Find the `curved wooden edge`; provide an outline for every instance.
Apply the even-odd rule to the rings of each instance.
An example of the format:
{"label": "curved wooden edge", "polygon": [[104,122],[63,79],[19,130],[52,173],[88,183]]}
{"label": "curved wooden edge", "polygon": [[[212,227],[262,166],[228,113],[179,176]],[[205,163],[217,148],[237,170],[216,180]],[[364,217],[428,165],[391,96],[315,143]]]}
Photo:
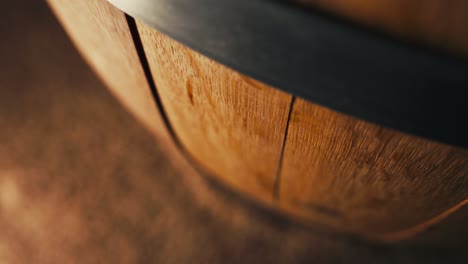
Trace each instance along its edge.
{"label": "curved wooden edge", "polygon": [[411,239],[422,233],[432,227],[442,222],[457,212],[468,206],[468,199],[467,199],[445,211],[438,215],[422,223],[406,229],[395,232],[386,233],[376,236],[369,235],[369,238],[376,239],[387,242],[393,242],[407,240]]}
{"label": "curved wooden edge", "polygon": [[290,213],[311,221],[320,222],[369,236],[384,238],[388,234],[406,230],[424,223],[450,209],[450,207],[467,199],[468,181],[468,151],[454,147],[430,141],[377,126],[311,103],[298,99],[293,107],[282,163],[279,206]]}
{"label": "curved wooden edge", "polygon": [[[379,127],[301,100],[296,102],[289,121],[286,95],[280,101],[271,100],[275,89],[241,76],[234,71],[212,61],[159,33],[142,23],[138,23],[139,28],[166,114],[177,135],[186,149],[196,161],[222,181],[237,190],[309,221],[344,231],[384,240],[387,233],[414,226],[447,209],[446,205],[467,198],[462,189],[455,193],[449,191],[454,184],[465,184],[466,172],[463,168],[467,163],[465,151],[456,148],[407,135],[399,132]],[[276,174],[280,197],[275,201],[270,200],[275,188],[273,182]],[[273,159],[262,153],[267,146],[275,148]],[[258,97],[267,102],[251,112],[252,102],[258,102]],[[267,175],[269,184],[259,188],[257,183],[262,181],[263,175]],[[263,110],[263,123],[254,113],[262,108],[270,110]],[[266,145],[258,144],[253,134],[264,138]],[[255,170],[269,168],[267,174],[259,174]],[[244,103],[230,108],[231,100]],[[279,130],[264,129],[272,125],[279,125]],[[242,87],[247,79],[249,84],[248,90]],[[281,133],[285,133],[285,143],[281,143]],[[273,121],[278,116],[283,117],[280,122]],[[289,123],[289,132],[284,123]],[[247,148],[238,148],[244,143]],[[281,114],[275,113],[278,109],[282,110]],[[255,93],[250,92],[256,86]],[[427,196],[430,192],[434,197]]]}
{"label": "curved wooden edge", "polygon": [[[150,110],[139,108],[145,105],[152,105],[154,108],[154,103],[150,98],[149,88],[138,81],[131,83],[127,83],[125,88],[120,81],[114,83],[110,80],[116,76],[122,76],[126,74],[129,69],[139,69],[135,51],[131,51],[131,46],[127,41],[131,38],[126,24],[118,24],[117,28],[114,21],[106,20],[103,15],[100,23],[96,23],[95,17],[89,18],[90,24],[81,24],[83,28],[89,31],[89,28],[93,28],[104,35],[108,37],[109,45],[117,43],[123,39],[125,44],[122,48],[129,51],[133,58],[129,62],[128,58],[122,57],[121,49],[119,52],[108,50],[108,45],[103,45],[102,40],[98,40],[92,37],[83,41],[76,33],[71,32],[71,25],[78,21],[68,22],[68,15],[66,20],[62,18],[62,22],[81,49],[99,52],[99,53],[106,54],[112,63],[112,68],[100,61],[94,61],[102,55],[85,53],[92,65],[94,64],[98,72],[100,72],[106,82],[110,82],[111,89],[126,89],[129,87],[139,87],[144,89],[139,92],[133,91],[137,93],[143,101],[135,101],[121,94],[122,92],[118,90],[115,91],[128,106],[131,111],[156,133],[163,131],[162,133],[167,135],[165,128],[161,124],[159,114],[152,114],[156,110]],[[454,212],[462,208],[466,205],[466,200],[435,217],[413,227],[396,232],[384,233],[376,236],[371,234],[367,235],[354,229],[341,228],[347,232],[359,234],[369,238],[385,241],[396,241],[404,239],[409,239],[445,219]],[[102,14],[107,14],[111,17],[119,17],[124,20],[123,14],[113,14],[111,10],[94,3],[87,2],[77,4],[86,5],[85,9],[91,9]],[[65,8],[55,12],[60,13],[59,17],[70,12],[76,14],[70,17],[78,18],[84,14],[75,13],[78,9],[73,9]],[[134,73],[136,77],[133,81],[140,78],[146,81],[141,71],[138,70]],[[116,71],[115,66],[122,65],[126,65],[130,68],[125,68]],[[60,6],[60,0],[49,0],[49,2],[55,2],[54,6]],[[263,200],[271,204],[271,197]],[[324,223],[329,226],[326,221],[319,221],[319,223]],[[227,177],[222,175],[217,175],[217,177]],[[254,86],[259,85],[254,81]],[[111,25],[111,29],[105,27]],[[98,49],[99,46],[105,49]],[[189,95],[187,100],[191,100]],[[120,29],[115,31],[115,28]],[[127,62],[122,64],[123,61]]]}

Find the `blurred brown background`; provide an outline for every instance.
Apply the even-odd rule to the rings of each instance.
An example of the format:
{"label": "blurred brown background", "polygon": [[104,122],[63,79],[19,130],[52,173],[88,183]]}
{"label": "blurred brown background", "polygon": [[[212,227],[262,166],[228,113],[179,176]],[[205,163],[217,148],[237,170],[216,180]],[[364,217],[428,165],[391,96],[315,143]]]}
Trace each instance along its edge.
{"label": "blurred brown background", "polygon": [[44,1],[18,0],[4,3],[4,13],[1,18],[0,67],[0,263],[352,263],[356,262],[389,263],[466,263],[468,247],[467,232],[450,233],[447,227],[468,222],[457,214],[410,241],[405,241],[395,244],[379,244],[312,226],[305,226],[257,206],[201,175],[190,166],[172,143],[154,137],[139,124],[110,94],[80,57]]}

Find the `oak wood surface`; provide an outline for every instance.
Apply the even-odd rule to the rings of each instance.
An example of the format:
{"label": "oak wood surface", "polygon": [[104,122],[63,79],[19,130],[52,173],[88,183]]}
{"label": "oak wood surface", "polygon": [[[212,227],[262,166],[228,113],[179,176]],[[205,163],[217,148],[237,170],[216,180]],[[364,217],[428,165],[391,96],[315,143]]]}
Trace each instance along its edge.
{"label": "oak wood surface", "polygon": [[388,235],[393,232],[401,232],[424,223],[459,204],[463,206],[468,196],[468,151],[445,145],[377,126],[305,101],[298,98],[293,107],[285,148],[282,169],[280,176],[280,204],[286,209],[307,218],[358,231],[365,234]]}
{"label": "oak wood surface", "polygon": [[[254,198],[271,204],[305,221],[369,236],[400,239],[423,231],[465,205],[468,191],[468,156],[466,151],[382,128],[298,99],[294,102],[287,136],[285,132],[292,100],[291,96],[233,71],[185,47],[137,21],[138,27],[164,109],[177,137],[192,156],[216,177],[229,186]],[[124,14],[103,1],[79,1],[49,0],[65,28],[87,59],[125,106],[156,134],[168,140],[168,135],[156,108],[137,55]],[[285,147],[282,161],[283,140],[286,135]],[[279,197],[272,199],[278,186]]]}
{"label": "oak wood surface", "polygon": [[279,197],[275,204],[291,214],[309,221],[375,238],[398,239],[422,230],[442,219],[446,211],[463,203],[468,195],[468,151],[383,128],[299,99],[294,102],[283,158],[280,162],[280,155],[290,97],[270,87],[260,84],[198,54],[139,22],[140,31],[164,107],[176,133],[195,159],[210,170],[225,183],[256,198],[268,201],[274,188],[275,171],[282,166],[278,176]]}
{"label": "oak wood surface", "polygon": [[446,49],[468,55],[468,1],[464,0],[290,0],[307,6],[317,7],[348,18],[355,21],[376,29],[388,32],[396,36],[437,47]]}
{"label": "oak wood surface", "polygon": [[137,23],[146,54],[148,58],[155,82],[168,118],[181,142],[192,156],[206,168],[231,186],[242,192],[248,193],[266,202],[271,203],[291,100],[291,96],[253,80],[227,68],[185,47],[142,23]]}
{"label": "oak wood surface", "polygon": [[124,13],[114,7],[106,1],[100,0],[71,1],[67,0],[47,0],[70,37],[81,53],[107,85],[113,94],[144,124],[157,135],[167,138],[168,133],[154,102],[151,91],[143,71]]}

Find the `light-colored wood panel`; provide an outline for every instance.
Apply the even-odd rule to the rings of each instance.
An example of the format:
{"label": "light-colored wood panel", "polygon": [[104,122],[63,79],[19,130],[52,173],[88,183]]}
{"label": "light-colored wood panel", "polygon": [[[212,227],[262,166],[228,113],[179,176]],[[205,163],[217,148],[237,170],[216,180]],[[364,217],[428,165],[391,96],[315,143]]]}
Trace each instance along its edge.
{"label": "light-colored wood panel", "polygon": [[298,98],[293,106],[280,177],[280,195],[281,207],[301,217],[365,234],[391,237],[390,233],[395,232],[399,233],[398,237],[404,237],[403,231],[411,229],[441,215],[452,207],[464,202],[468,197],[468,151],[380,127],[302,100]]}
{"label": "light-colored wood panel", "polygon": [[[279,208],[308,221],[379,238],[398,239],[422,231],[466,204],[468,192],[468,155],[466,151],[382,128],[298,99],[293,109],[280,178]],[[163,105],[176,134],[190,154],[214,175],[235,189],[271,204],[291,100],[291,96],[246,77],[187,48],[146,26],[138,22],[142,39]],[[73,1],[69,0],[48,0],[51,6],[82,53],[114,93],[132,113],[156,134],[168,138],[166,130],[156,108],[139,60],[124,14],[102,0]]]}
{"label": "light-colored wood panel", "polygon": [[169,120],[182,144],[195,159],[224,182],[242,192],[250,194],[266,202],[271,202],[290,105],[291,96],[262,84],[225,67],[195,52],[150,28],[142,23],[138,23],[139,30],[161,100]]}
{"label": "light-colored wood panel", "polygon": [[451,50],[468,54],[468,1],[464,0],[292,0],[306,5],[315,6],[349,18],[372,27],[384,30],[409,39],[413,39],[439,47],[447,48]]}
{"label": "light-colored wood panel", "polygon": [[144,125],[157,135],[167,138],[168,134],[157,109],[138,57],[124,13],[119,10],[104,0],[82,0],[78,1],[66,0],[48,0],[49,4],[65,29],[83,56],[94,69],[112,92]]}

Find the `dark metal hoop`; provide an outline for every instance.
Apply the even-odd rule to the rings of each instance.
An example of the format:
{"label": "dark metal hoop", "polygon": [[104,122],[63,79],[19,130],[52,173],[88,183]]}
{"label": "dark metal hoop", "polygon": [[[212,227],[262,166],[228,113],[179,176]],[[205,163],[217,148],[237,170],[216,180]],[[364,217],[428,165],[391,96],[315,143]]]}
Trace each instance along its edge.
{"label": "dark metal hoop", "polygon": [[457,58],[439,52],[427,50],[391,39],[310,11],[306,12],[290,5],[270,0],[108,0],[123,11],[147,23],[168,36],[213,59],[242,73],[292,94],[341,112],[391,128],[439,141],[468,148],[468,62],[462,58]]}

